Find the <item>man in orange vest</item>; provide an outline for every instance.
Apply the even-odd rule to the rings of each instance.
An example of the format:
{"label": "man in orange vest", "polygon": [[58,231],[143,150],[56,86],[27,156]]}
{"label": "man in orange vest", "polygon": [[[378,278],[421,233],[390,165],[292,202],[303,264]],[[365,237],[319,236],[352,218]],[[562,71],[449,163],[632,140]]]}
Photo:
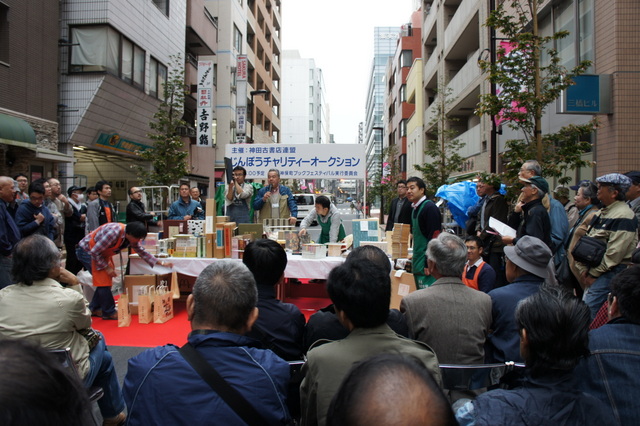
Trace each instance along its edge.
{"label": "man in orange vest", "polygon": [[116,254],[127,247],[131,247],[146,262],[153,268],[157,263],[161,266],[172,268],[173,263],[157,259],[146,251],[139,243],[147,236],[146,226],[141,222],[133,222],[126,225],[119,223],[106,223],[83,238],[78,245],[76,253],[78,259],[88,271],[92,273],[93,279],[93,285],[97,288],[89,307],[92,312],[92,316],[98,316],[104,319],[117,319],[117,313],[113,296],[111,292],[112,278],[117,276],[112,258]]}
{"label": "man in orange vest", "polygon": [[467,248],[467,261],[463,273],[462,280],[468,287],[488,293],[494,288],[496,280],[496,274],[494,269],[487,263],[483,261],[482,257],[483,249],[482,241],[478,236],[468,236],[465,240],[465,244]]}

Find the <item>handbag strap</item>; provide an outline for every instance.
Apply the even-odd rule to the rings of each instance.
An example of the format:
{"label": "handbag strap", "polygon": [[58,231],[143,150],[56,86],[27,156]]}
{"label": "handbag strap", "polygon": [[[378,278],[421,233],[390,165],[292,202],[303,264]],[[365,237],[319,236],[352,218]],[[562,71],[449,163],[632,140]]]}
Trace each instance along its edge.
{"label": "handbag strap", "polygon": [[184,346],[179,349],[180,353],[185,359],[211,388],[220,396],[237,415],[249,425],[260,425],[268,423],[245,398],[222,377],[188,341]]}

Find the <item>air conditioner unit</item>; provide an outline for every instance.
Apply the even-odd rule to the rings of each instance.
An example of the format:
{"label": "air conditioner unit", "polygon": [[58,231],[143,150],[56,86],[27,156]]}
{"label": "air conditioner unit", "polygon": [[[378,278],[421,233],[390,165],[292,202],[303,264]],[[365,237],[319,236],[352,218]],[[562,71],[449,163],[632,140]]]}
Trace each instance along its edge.
{"label": "air conditioner unit", "polygon": [[230,122],[230,128],[232,129],[236,128],[236,121],[232,120]]}
{"label": "air conditioner unit", "polygon": [[232,93],[236,93],[237,90],[237,86],[235,85],[231,85],[230,88],[230,92]]}

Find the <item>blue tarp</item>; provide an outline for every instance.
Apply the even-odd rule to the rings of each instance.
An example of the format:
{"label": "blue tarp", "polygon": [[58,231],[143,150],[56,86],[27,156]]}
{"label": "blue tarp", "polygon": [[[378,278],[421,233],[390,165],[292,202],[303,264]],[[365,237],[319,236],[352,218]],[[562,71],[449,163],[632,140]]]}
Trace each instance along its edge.
{"label": "blue tarp", "polygon": [[[479,198],[476,192],[476,182],[468,181],[464,181],[448,185],[442,185],[437,191],[435,196],[445,199],[455,221],[461,228],[466,229],[465,223],[468,219],[467,210],[478,202]],[[499,193],[503,194],[507,191],[503,183]]]}

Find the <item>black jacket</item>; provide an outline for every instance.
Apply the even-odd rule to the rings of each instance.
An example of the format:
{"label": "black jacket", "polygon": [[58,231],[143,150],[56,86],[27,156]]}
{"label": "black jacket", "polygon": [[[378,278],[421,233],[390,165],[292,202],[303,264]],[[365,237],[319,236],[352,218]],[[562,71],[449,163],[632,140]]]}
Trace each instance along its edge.
{"label": "black jacket", "polygon": [[513,242],[514,246],[521,236],[527,235],[539,238],[551,249],[551,224],[548,212],[542,204],[542,199],[536,199],[524,204],[520,214],[514,212],[509,217],[509,225],[517,230],[517,237]]}
{"label": "black jacket", "polygon": [[[405,200],[400,211],[398,223],[411,224],[411,214],[412,210],[411,203],[405,196]],[[398,199],[397,197],[392,200],[391,205],[390,212],[387,221],[385,231],[392,231],[393,229],[395,213],[397,208]]]}
{"label": "black jacket", "polygon": [[142,202],[137,200],[133,200],[127,205],[126,212],[126,222],[129,223],[137,221],[142,222],[148,225],[154,225],[157,223],[153,221],[154,216],[150,214],[146,213],[145,208]]}

